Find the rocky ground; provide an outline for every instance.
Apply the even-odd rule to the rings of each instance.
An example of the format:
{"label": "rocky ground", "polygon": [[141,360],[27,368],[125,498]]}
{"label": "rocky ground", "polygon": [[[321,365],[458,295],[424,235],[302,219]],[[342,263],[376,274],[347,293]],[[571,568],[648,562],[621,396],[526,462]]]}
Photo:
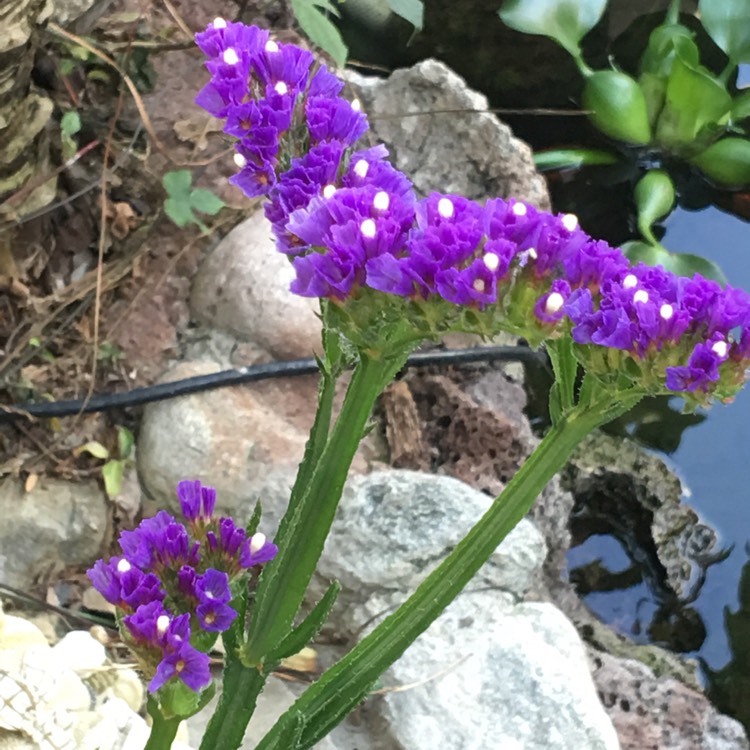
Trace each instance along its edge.
{"label": "rocky ground", "polygon": [[[697,688],[694,667],[656,648],[636,647],[590,617],[563,574],[570,535],[567,522],[575,502],[609,485],[638,509],[639,527],[667,574],[666,582],[679,596],[712,547],[712,536],[680,501],[680,485],[657,460],[616,443],[605,457],[588,450],[545,491],[531,516],[512,533],[468,589],[382,679],[382,687],[320,747],[369,750],[457,747],[726,750],[750,747],[739,723],[717,713]],[[112,5],[96,28],[110,28],[128,12],[179,47],[150,56],[156,86],[141,100],[160,145],[121,137],[116,149],[127,160],[113,172],[107,200],[141,207],[106,249],[103,293],[94,298],[93,257],[58,258],[84,245],[94,254],[99,223],[96,201],[57,210],[55,268],[35,279],[28,264],[30,298],[13,303],[20,328],[7,342],[3,385],[12,399],[49,392],[54,398],[84,395],[89,385],[105,390],[176,379],[238,366],[312,355],[320,344],[314,305],[288,295],[289,265],[273,248],[265,218],[226,185],[231,163],[211,121],[191,104],[204,76],[186,31],[200,28],[220,10],[187,2],[161,6]],[[162,507],[174,507],[176,482],[192,476],[218,488],[221,509],[242,517],[259,497],[264,507],[263,530],[271,535],[281,516],[313,416],[317,380],[309,375],[202,393],[150,405],[138,411],[2,426],[4,477],[0,486],[0,582],[21,592],[34,592],[64,613],[59,617],[15,617],[18,599],[9,600],[0,628],[0,748],[51,747],[131,748],[146,729],[136,714],[143,697],[111,630],[85,634],[75,612],[107,609],[86,584],[83,572],[100,553],[108,553],[115,532]],[[410,374],[384,397],[376,428],[361,449],[310,597],[336,577],[345,588],[302,678],[272,681],[245,744],[249,748],[311,678],[396,606],[486,507],[537,443],[524,412],[523,370],[517,365]],[[429,60],[386,80],[350,75],[348,81],[372,118],[373,139],[382,140],[422,194],[441,188],[476,198],[513,195],[548,209],[548,196],[527,147],[491,114],[468,114],[449,119],[416,113],[486,108],[486,101],[443,65]],[[206,235],[177,230],[162,214],[161,175],[186,166],[229,204]],[[132,428],[136,444],[119,493],[107,498],[101,482],[101,461],[75,449],[93,439],[116,451],[118,425]],[[102,363],[93,379],[86,353],[105,341],[121,354]],[[142,111],[123,97],[121,119],[139,132]],[[195,718],[182,739],[194,747],[199,741],[202,717]],[[70,186],[93,176],[94,161],[69,176]],[[100,305],[100,331],[94,337],[92,305]],[[102,737],[102,722],[119,730]],[[55,334],[65,314],[72,323]],[[264,17],[283,26],[288,17]],[[53,649],[47,645],[72,629]],[[69,284],[78,283],[71,303]]]}

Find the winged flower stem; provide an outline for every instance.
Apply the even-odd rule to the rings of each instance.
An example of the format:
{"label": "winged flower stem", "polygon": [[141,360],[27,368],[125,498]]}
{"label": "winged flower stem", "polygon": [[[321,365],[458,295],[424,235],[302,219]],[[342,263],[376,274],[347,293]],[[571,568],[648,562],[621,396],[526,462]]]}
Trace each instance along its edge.
{"label": "winged flower stem", "polygon": [[410,350],[401,350],[396,354],[379,356],[373,353],[363,353],[354,372],[339,415],[311,474],[306,488],[286,515],[276,538],[280,554],[263,570],[253,607],[249,642],[243,650],[243,663],[264,669],[264,659],[289,632],[321,553],[338,505],[352,460],[363,436],[376,399],[404,363]]}
{"label": "winged flower stem", "polygon": [[374,682],[443,611],[471,579],[505,537],[526,514],[539,494],[555,474],[565,465],[575,448],[590,432],[631,408],[642,396],[641,392],[610,394],[601,392],[586,406],[577,406],[562,415],[490,508],[452,552],[425,580],[407,601],[305,692],[260,743],[255,750],[290,750],[279,744],[288,724],[303,725],[296,750],[310,748],[324,736],[364,698]]}

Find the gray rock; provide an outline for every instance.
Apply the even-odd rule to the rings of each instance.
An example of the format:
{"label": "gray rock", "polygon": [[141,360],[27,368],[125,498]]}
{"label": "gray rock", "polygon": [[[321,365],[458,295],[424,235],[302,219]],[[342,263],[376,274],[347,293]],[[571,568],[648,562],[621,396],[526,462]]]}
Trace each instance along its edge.
{"label": "gray rock", "polygon": [[67,482],[55,479],[42,479],[32,491],[26,493],[22,484],[11,478],[0,481],[0,516],[4,520],[0,527],[0,581],[23,590],[58,573],[68,566],[87,566],[95,561],[104,542],[108,521],[107,501],[98,484],[92,481]]}
{"label": "gray rock", "polygon": [[[317,379],[309,377],[273,381],[248,387],[224,388],[151,404],[145,408],[139,436],[137,459],[140,478],[147,493],[163,507],[179,508],[174,488],[181,479],[199,479],[218,490],[217,506],[221,512],[233,515],[240,521],[249,518],[258,499],[263,506],[262,530],[267,533],[276,528],[285,509],[312,422],[316,401]],[[163,380],[178,379],[217,371],[221,367],[210,362],[184,362],[172,369]]]}
{"label": "gray rock", "polygon": [[[318,569],[314,594],[319,597],[330,579],[338,579],[343,587],[337,606],[348,609],[346,621],[337,623],[341,631],[352,633],[373,617],[403,601],[433,567],[442,560],[489,507],[493,499],[455,479],[402,470],[386,470],[349,481]],[[544,558],[546,550],[542,537],[530,521],[523,520],[508,536],[473,580],[472,587],[490,587],[510,594],[512,599],[524,596]]]}
{"label": "gray rock", "polygon": [[191,314],[198,321],[259,345],[279,359],[308,357],[321,349],[321,325],[317,314],[318,301],[293,295],[288,291],[295,274],[287,257],[276,251],[270,225],[260,210],[231,230],[206,258],[195,276],[190,302]]}
{"label": "gray rock", "polygon": [[499,607],[495,593],[484,591],[462,594],[423,636],[414,643],[383,680],[388,685],[405,685],[409,688],[385,693],[379,710],[394,740],[392,747],[407,750],[442,748],[524,750],[615,750],[620,747],[615,732],[596,695],[581,641],[573,626],[556,607],[547,603],[526,603]]}
{"label": "gray rock", "polygon": [[418,192],[425,195],[434,190],[457,193],[473,199],[513,196],[548,210],[550,203],[545,181],[534,167],[531,149],[512,135],[512,130],[487,111],[488,103],[486,97],[468,88],[465,81],[437,60],[425,60],[410,68],[395,71],[388,79],[370,78],[349,73],[348,80],[361,99],[370,119],[374,140],[383,141],[388,146],[394,164],[409,176]]}

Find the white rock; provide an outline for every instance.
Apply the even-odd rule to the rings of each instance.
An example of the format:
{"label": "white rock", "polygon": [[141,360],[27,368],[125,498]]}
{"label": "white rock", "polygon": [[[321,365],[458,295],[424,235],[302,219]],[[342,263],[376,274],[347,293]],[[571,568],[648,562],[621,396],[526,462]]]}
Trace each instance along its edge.
{"label": "white rock", "polygon": [[78,631],[68,632],[52,649],[52,655],[60,662],[80,675],[84,676],[103,666],[107,660],[106,651],[104,645],[95,639],[86,631]]}
{"label": "white rock", "polygon": [[317,300],[300,297],[290,293],[289,286],[295,275],[288,258],[276,250],[269,222],[259,210],[233,229],[208,256],[195,276],[190,303],[192,315],[200,322],[258,344],[279,359],[306,357],[321,351],[321,324],[317,314],[319,308]]}
{"label": "white rock", "polygon": [[462,594],[426,633],[419,638],[382,680],[388,686],[407,685],[407,689],[385,693],[378,710],[393,739],[393,746],[419,750],[431,750],[435,748],[545,750],[618,750],[619,742],[611,722],[598,700],[582,643],[574,627],[556,607],[547,603],[525,603],[498,608],[495,592],[485,591]]}

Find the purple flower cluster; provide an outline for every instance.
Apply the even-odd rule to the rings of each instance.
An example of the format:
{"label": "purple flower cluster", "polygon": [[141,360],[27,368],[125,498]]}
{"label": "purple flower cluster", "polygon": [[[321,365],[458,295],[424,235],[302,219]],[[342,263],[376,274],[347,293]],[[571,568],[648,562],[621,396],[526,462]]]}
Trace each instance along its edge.
{"label": "purple flower cluster", "polygon": [[279,550],[259,532],[250,537],[229,518],[214,518],[216,495],[214,488],[202,486],[199,481],[183,481],[176,487],[185,522],[178,521],[164,510],[145,520],[134,531],[122,531],[119,541],[124,555],[98,561],[87,573],[96,589],[122,613],[123,638],[138,656],[144,668],[154,673],[148,688],[154,693],[175,676],[195,692],[205,688],[211,681],[208,655],[194,644],[199,633],[217,634],[229,628],[238,613],[229,605],[232,598],[230,583],[248,569],[271,560]]}
{"label": "purple flower cluster", "polygon": [[357,102],[350,102],[337,96],[344,85],[322,65],[313,69],[314,56],[294,45],[279,43],[271,39],[267,31],[218,18],[205,31],[196,35],[196,42],[208,58],[206,65],[212,77],[195,100],[211,114],[226,121],[224,132],[237,139],[234,160],[240,171],[230,180],[249,197],[267,195],[276,184],[285,139],[303,137],[310,147],[334,141],[351,147],[367,129],[367,121]]}
{"label": "purple flower cluster", "polygon": [[[702,402],[712,394],[727,399],[742,385],[750,358],[750,297],[744,291],[721,286],[698,275],[688,279],[643,264],[632,267],[622,252],[583,233],[574,215],[552,215],[515,200],[492,199],[483,206],[457,195],[435,193],[418,200],[407,178],[386,161],[387,151],[383,146],[353,152],[354,144],[368,126],[357,105],[340,98],[341,84],[322,66],[315,71],[309,53],[270,41],[266,31],[218,20],[196,39],[208,57],[212,79],[197,100],[215,115],[228,118],[225,132],[238,137],[243,171],[234,179],[249,195],[268,194],[267,213],[280,251],[289,256],[297,275],[290,289],[301,296],[326,298],[337,304],[368,304],[377,291],[402,300],[401,307],[380,297],[380,307],[393,306],[397,316],[447,302],[441,314],[465,327],[461,310],[471,310],[483,333],[504,328],[538,341],[571,331],[582,359],[597,359],[597,348],[615,349],[634,362],[650,392],[671,391],[693,394]],[[290,117],[273,126],[273,149],[261,154],[259,143],[269,137],[269,119],[244,118],[244,107],[280,109],[279,82]],[[288,161],[279,160],[279,142],[284,132],[290,135],[283,148]],[[249,127],[237,130],[238,117]],[[272,60],[275,73],[265,72]],[[434,321],[439,315],[421,315]]]}

